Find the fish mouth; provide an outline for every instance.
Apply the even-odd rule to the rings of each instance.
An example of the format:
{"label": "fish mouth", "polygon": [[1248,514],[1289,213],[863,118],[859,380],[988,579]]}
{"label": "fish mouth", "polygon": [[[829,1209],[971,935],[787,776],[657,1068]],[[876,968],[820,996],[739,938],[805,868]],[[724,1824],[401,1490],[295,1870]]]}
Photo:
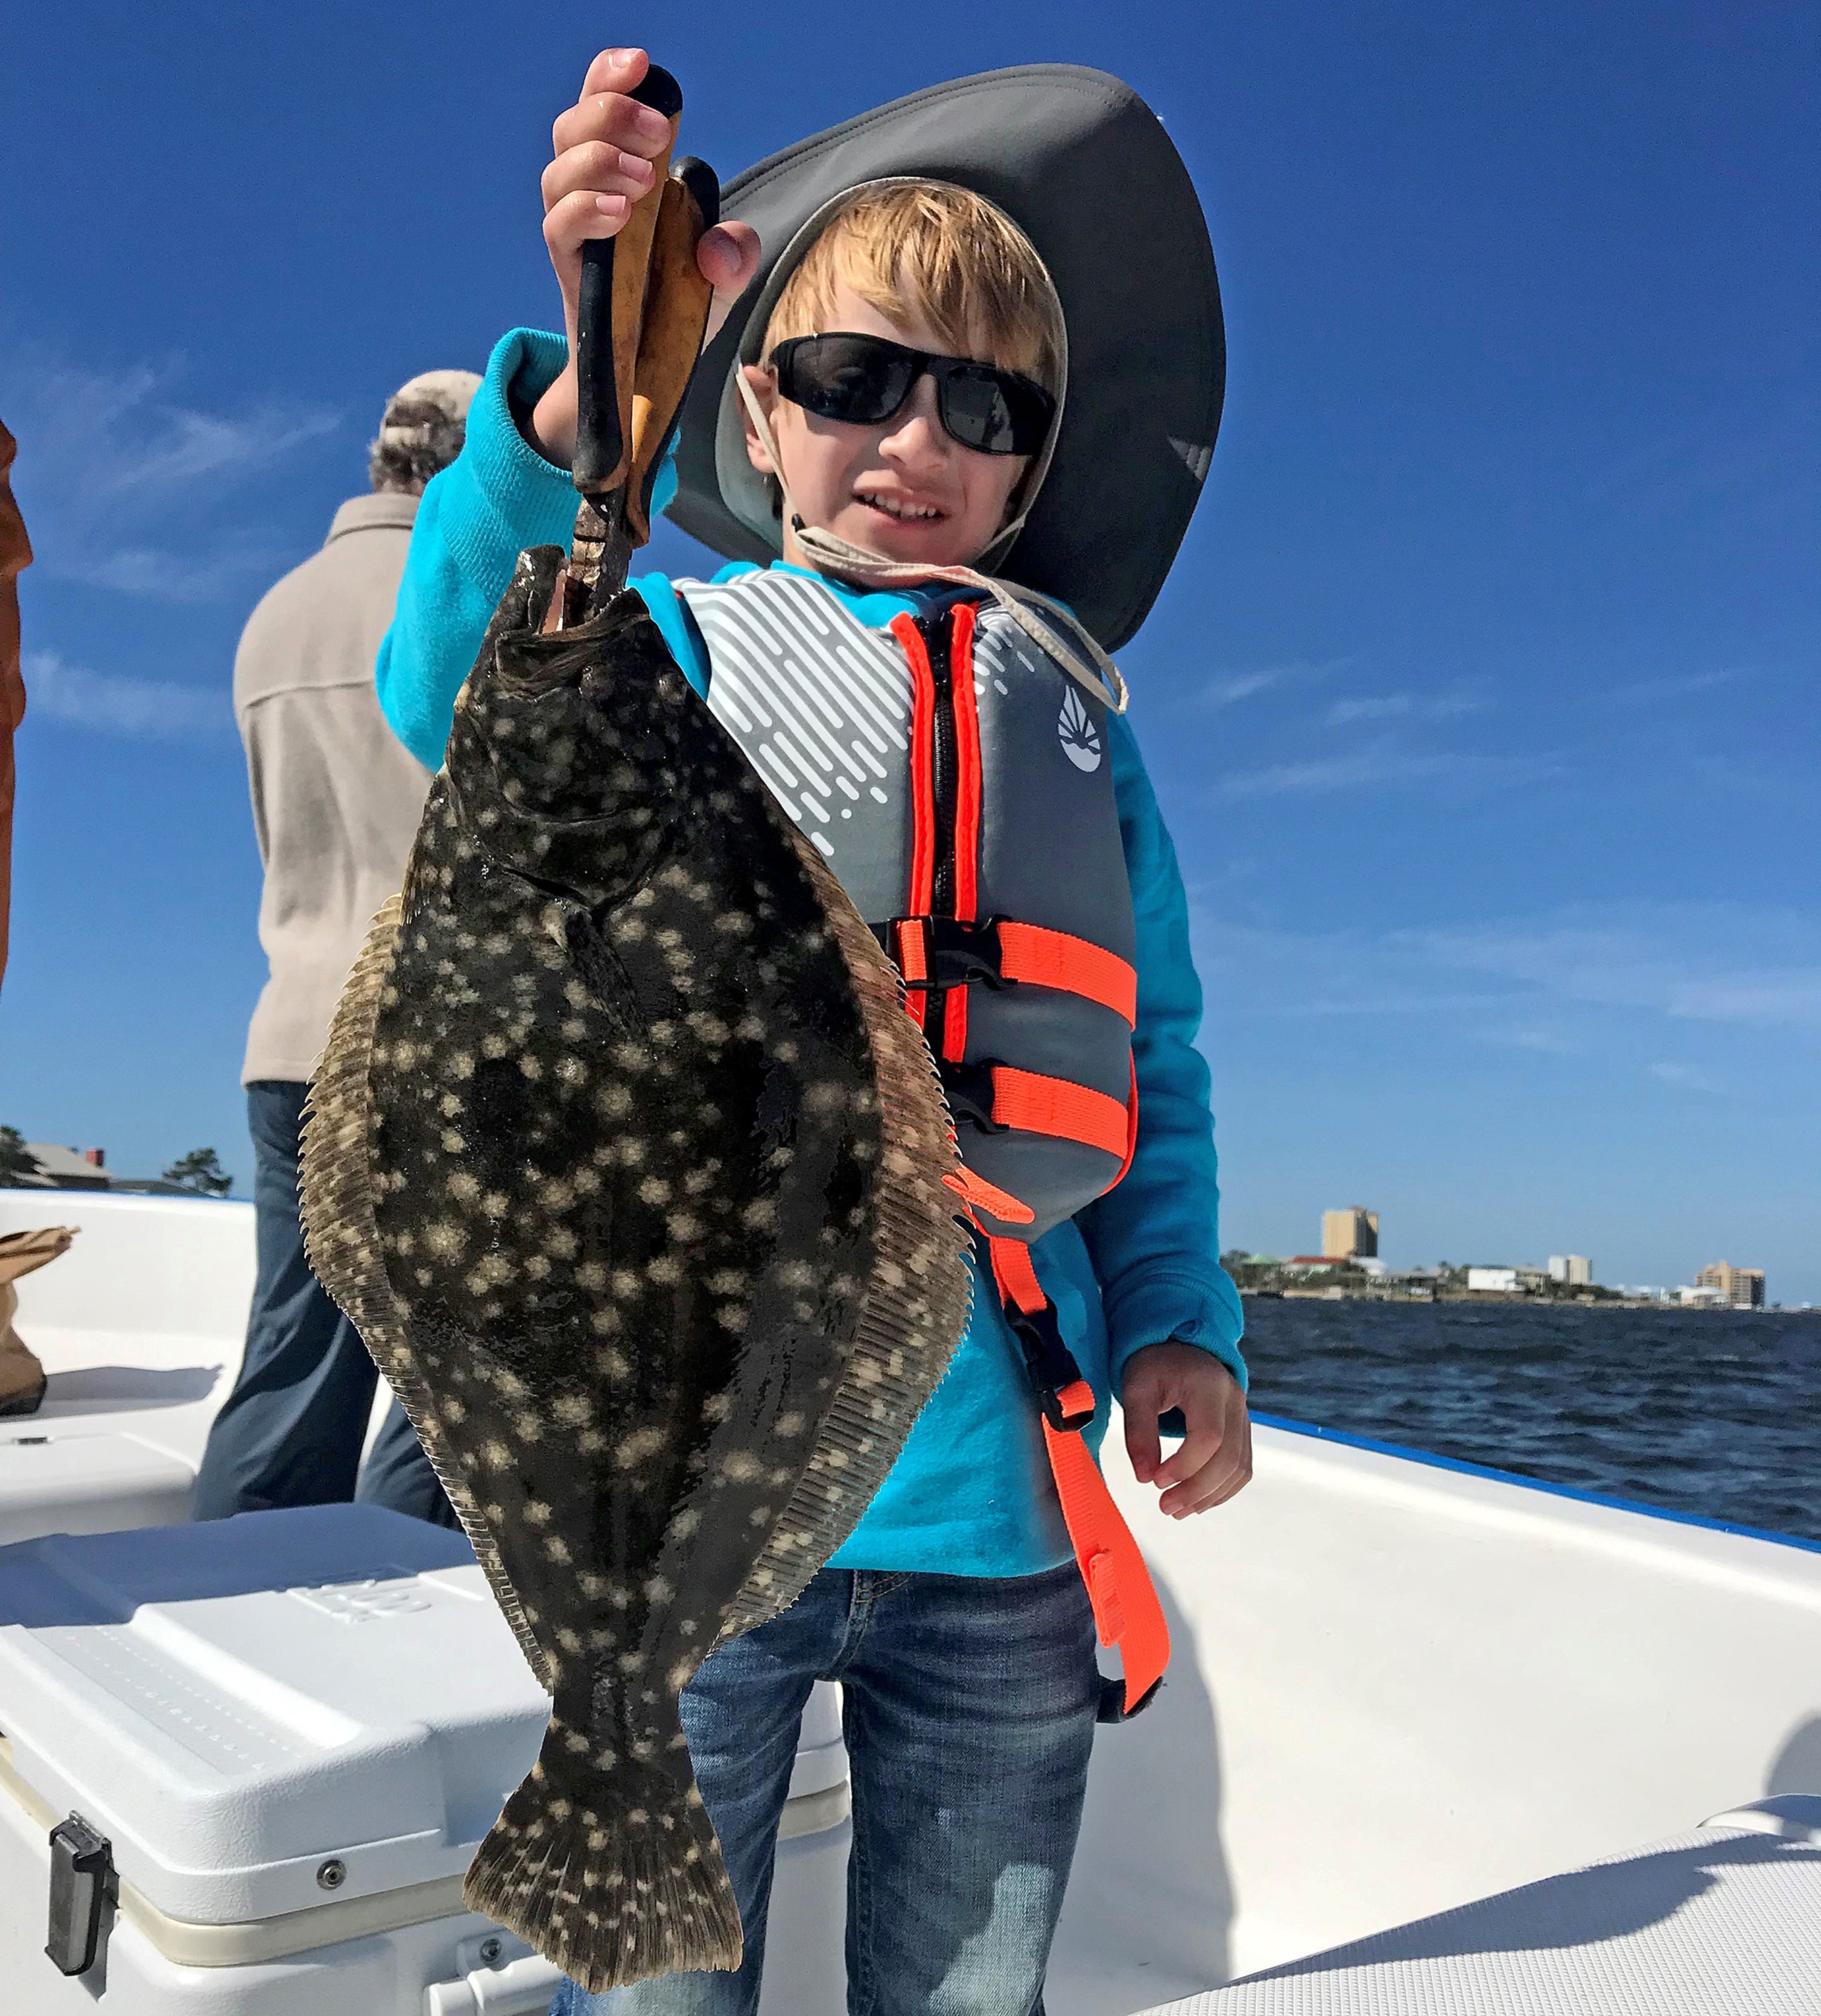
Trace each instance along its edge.
{"label": "fish mouth", "polygon": [[[527,632],[500,639],[489,682],[500,693],[516,698],[534,698],[578,682],[589,671],[603,666],[601,646],[631,614],[643,612],[643,603],[629,591],[583,624],[545,635],[537,627],[539,619],[534,608],[528,613],[531,626]],[[628,596],[637,603],[637,612],[621,610],[617,603]]]}

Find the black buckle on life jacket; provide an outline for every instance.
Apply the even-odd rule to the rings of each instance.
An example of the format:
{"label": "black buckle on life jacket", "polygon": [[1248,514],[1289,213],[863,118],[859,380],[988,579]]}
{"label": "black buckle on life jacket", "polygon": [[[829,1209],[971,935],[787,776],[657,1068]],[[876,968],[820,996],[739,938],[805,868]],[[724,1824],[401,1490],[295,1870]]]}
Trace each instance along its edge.
{"label": "black buckle on life jacket", "polygon": [[937,1071],[952,1118],[957,1123],[965,1121],[985,1134],[1002,1134],[1010,1130],[993,1118],[994,1091],[991,1073],[996,1060],[987,1060],[967,1064],[945,1059],[937,1060]]}
{"label": "black buckle on life jacket", "polygon": [[1009,1302],[1004,1305],[1004,1313],[1024,1358],[1028,1378],[1041,1409],[1053,1427],[1062,1432],[1081,1431],[1093,1420],[1092,1407],[1083,1412],[1065,1412],[1061,1403],[1060,1394],[1083,1379],[1078,1363],[1062,1338],[1053,1305],[1046,1298],[1042,1310],[1028,1312]]}
{"label": "black buckle on life jacket", "polygon": [[923,942],[928,977],[903,981],[906,992],[933,992],[981,983],[996,990],[1017,985],[1003,975],[998,917],[973,922],[941,916],[899,917],[872,928],[884,950],[902,969],[898,946],[905,926],[917,927]]}

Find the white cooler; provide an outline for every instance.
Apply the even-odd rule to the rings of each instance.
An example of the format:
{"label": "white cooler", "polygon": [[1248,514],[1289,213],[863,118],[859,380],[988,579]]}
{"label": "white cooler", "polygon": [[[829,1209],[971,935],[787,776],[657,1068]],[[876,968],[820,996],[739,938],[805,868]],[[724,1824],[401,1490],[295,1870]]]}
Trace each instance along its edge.
{"label": "white cooler", "polygon": [[[337,1506],[243,1516],[227,1522],[32,1539],[0,1550],[0,2006],[8,2016],[90,2016],[99,1996],[113,2016],[528,2016],[547,2007],[558,1976],[516,1940],[462,1906],[461,1878],[480,1839],[537,1752],[549,1709],[461,1536],[374,1507]],[[821,2001],[828,1959],[838,1968],[839,1925],[822,1923],[844,1857],[848,1786],[832,1689],[812,1700],[783,1833],[770,1942],[774,1965],[794,1948],[817,1992],[789,1993],[794,2016]]]}

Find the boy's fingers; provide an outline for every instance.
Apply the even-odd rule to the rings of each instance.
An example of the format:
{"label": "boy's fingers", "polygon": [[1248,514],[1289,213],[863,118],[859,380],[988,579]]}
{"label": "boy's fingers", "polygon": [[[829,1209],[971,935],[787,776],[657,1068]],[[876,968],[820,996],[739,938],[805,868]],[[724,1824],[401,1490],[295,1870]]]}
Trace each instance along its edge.
{"label": "boy's fingers", "polygon": [[1179,1485],[1159,1499],[1160,1508],[1168,1517],[1182,1518],[1216,1507],[1236,1494],[1247,1480],[1243,1474],[1223,1469],[1211,1481],[1198,1478]]}
{"label": "boy's fingers", "polygon": [[1243,1416],[1235,1433],[1223,1438],[1221,1451],[1207,1467],[1164,1492],[1159,1500],[1160,1509],[1168,1516],[1179,1518],[1218,1507],[1234,1496],[1251,1479],[1252,1462],[1249,1416]]}
{"label": "boy's fingers", "polygon": [[1150,1483],[1157,1474],[1161,1446],[1157,1406],[1143,1405],[1139,1395],[1128,1392],[1122,1401],[1125,1438],[1134,1474],[1140,1483]]}
{"label": "boy's fingers", "polygon": [[623,195],[635,200],[650,190],[656,171],[650,161],[603,142],[589,142],[565,151],[545,167],[540,182],[542,196],[547,211],[563,197],[579,191]]}
{"label": "boy's fingers", "polygon": [[1147,1484],[1156,1476],[1161,1451],[1158,1417],[1171,1403],[1165,1379],[1148,1365],[1141,1352],[1128,1363],[1121,1382],[1120,1396],[1128,1453],[1138,1481]]}
{"label": "boy's fingers", "polygon": [[632,207],[626,197],[583,190],[563,198],[546,213],[543,229],[547,247],[553,257],[573,261],[585,241],[614,236],[623,226]]}
{"label": "boy's fingers", "polygon": [[585,97],[559,116],[552,128],[552,153],[560,155],[574,146],[592,141],[603,141],[650,158],[661,152],[671,137],[670,123],[659,113],[621,94],[611,92]]}
{"label": "boy's fingers", "polygon": [[1225,1438],[1222,1423],[1218,1417],[1213,1420],[1189,1420],[1187,1432],[1179,1446],[1158,1467],[1153,1480],[1160,1485],[1174,1485],[1197,1475],[1220,1452]]}
{"label": "boy's fingers", "polygon": [[1236,1463],[1217,1461],[1165,1492],[1158,1500],[1160,1509],[1168,1517],[1179,1517],[1213,1507],[1237,1490],[1243,1480]]}
{"label": "boy's fingers", "polygon": [[751,225],[736,221],[713,227],[704,232],[697,247],[697,262],[702,275],[719,291],[736,294],[743,291],[757,271],[761,249],[758,235]]}
{"label": "boy's fingers", "polygon": [[636,46],[607,49],[598,52],[591,63],[581,89],[582,97],[606,92],[625,92],[634,88],[642,80],[650,66],[650,58],[643,49]]}

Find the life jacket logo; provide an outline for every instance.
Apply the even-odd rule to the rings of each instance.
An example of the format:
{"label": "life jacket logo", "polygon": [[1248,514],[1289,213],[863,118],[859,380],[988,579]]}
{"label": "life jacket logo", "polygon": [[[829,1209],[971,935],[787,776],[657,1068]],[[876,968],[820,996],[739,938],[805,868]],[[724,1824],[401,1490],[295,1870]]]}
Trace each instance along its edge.
{"label": "life jacket logo", "polygon": [[1063,753],[1077,769],[1090,773],[1099,768],[1103,754],[1101,737],[1089,716],[1082,697],[1072,686],[1065,695],[1056,725],[1059,740]]}

